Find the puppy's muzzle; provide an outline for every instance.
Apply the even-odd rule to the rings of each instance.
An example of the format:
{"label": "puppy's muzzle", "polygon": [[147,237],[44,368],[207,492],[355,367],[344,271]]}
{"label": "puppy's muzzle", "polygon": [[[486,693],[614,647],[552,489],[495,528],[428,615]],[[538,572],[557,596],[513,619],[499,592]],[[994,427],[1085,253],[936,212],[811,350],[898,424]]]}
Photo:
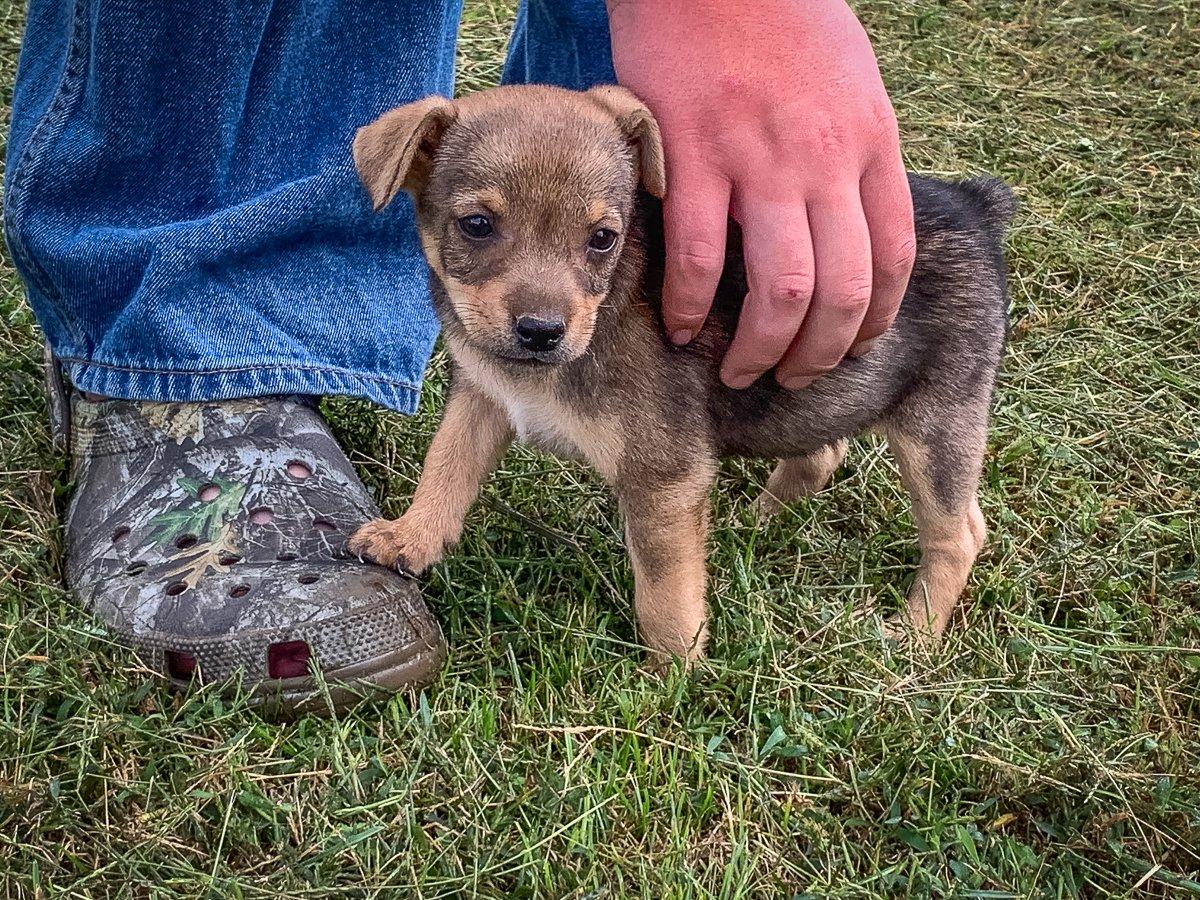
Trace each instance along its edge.
{"label": "puppy's muzzle", "polygon": [[547,353],[557,348],[566,333],[566,326],[561,318],[545,318],[527,315],[521,315],[514,322],[513,329],[517,344],[522,348],[536,354]]}

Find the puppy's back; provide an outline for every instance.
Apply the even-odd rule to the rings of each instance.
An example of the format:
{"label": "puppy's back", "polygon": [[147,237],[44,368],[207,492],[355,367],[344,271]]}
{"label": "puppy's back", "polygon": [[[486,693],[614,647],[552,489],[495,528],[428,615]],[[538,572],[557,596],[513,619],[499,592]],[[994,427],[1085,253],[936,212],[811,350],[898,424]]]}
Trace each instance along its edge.
{"label": "puppy's back", "polygon": [[[728,389],[719,382],[718,365],[731,339],[747,290],[740,229],[731,221],[725,268],[708,322],[696,341],[676,357],[703,371],[714,440],[722,452],[753,456],[778,457],[814,450],[843,437],[857,435],[883,420],[919,383],[930,385],[950,403],[957,396],[990,395],[1006,335],[1006,284],[1003,251],[1004,231],[1017,206],[1009,188],[997,179],[985,177],[952,183],[910,174],[918,252],[909,286],[894,324],[866,357],[847,360],[800,392],[780,389],[769,373],[743,392]],[[648,267],[646,300],[660,317],[663,252],[660,206],[648,199],[643,208]]]}

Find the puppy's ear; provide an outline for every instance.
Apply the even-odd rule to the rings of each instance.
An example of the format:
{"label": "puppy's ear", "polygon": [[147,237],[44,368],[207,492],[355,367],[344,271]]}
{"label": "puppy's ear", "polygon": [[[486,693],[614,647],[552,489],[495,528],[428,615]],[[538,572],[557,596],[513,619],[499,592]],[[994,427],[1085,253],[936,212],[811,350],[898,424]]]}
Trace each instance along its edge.
{"label": "puppy's ear", "polygon": [[614,85],[602,85],[590,89],[587,94],[612,114],[620,127],[638,151],[641,181],[644,188],[652,195],[660,199],[666,195],[666,182],[664,158],[661,137],[657,123],[647,107],[631,92],[625,88]]}
{"label": "puppy's ear", "polygon": [[353,158],[362,183],[370,197],[376,213],[389,204],[402,189],[414,193],[422,188],[428,175],[430,159],[445,130],[455,120],[456,112],[451,100],[436,95],[390,110],[373,122],[358,129],[353,142]]}

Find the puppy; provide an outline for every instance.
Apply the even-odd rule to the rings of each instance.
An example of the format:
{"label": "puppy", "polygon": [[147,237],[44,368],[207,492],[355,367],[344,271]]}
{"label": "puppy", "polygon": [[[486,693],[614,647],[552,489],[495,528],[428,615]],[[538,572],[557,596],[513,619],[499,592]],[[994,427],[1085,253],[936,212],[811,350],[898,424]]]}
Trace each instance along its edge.
{"label": "puppy", "polygon": [[666,189],[660,133],[651,114],[629,91],[609,85],[581,93],[542,86],[493,89],[453,101],[434,96],[393,110],[358,131],[353,148],[355,163],[376,211],[406,190],[413,198],[435,303],[453,361],[452,389],[411,506],[400,519],[371,521],[352,537],[350,549],[381,564],[420,573],[457,542],[471,501],[516,434],[547,450],[586,460],[615,489],[625,519],[640,636],[655,662],[701,656],[706,638],[706,539],[710,491],[722,454],[777,458],[762,505],[769,511],[821,489],[842,460],[849,438],[874,428],[885,432],[912,500],[922,556],[902,620],[934,637],[944,630],[986,536],[977,496],[993,388],[1006,333],[1005,267],[1000,243],[1015,204],[1007,187],[991,178],[949,184],[911,175],[918,246],[915,267],[897,318],[868,355],[847,359],[804,389],[788,392],[766,376],[744,391],[725,388],[717,374],[747,291],[740,233],[731,221],[725,268],[709,319],[692,344],[676,348],[666,339],[660,312],[664,257],[660,203]]}

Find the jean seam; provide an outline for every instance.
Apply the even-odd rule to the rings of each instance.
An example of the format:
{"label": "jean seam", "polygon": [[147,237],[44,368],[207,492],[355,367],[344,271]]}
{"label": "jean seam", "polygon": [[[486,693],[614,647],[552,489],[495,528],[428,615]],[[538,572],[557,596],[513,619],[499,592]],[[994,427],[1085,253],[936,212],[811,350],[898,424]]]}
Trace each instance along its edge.
{"label": "jean seam", "polygon": [[87,57],[86,0],[76,0],[72,13],[67,49],[62,73],[48,105],[23,147],[9,177],[5,199],[5,233],[15,261],[21,265],[32,284],[43,296],[65,330],[70,333],[77,344],[85,345],[86,341],[76,322],[60,308],[62,298],[53,281],[27,249],[19,231],[19,224],[24,221],[30,182],[36,174],[36,160],[61,132],[74,101],[81,96]]}
{"label": "jean seam", "polygon": [[170,369],[112,364],[74,356],[57,356],[59,362],[87,367],[102,368],[111,371],[138,374],[189,377],[206,377],[266,370],[291,370],[341,375],[372,382],[400,387],[412,390],[419,390],[420,382],[368,374],[340,367],[292,363],[268,363],[200,369]]}

